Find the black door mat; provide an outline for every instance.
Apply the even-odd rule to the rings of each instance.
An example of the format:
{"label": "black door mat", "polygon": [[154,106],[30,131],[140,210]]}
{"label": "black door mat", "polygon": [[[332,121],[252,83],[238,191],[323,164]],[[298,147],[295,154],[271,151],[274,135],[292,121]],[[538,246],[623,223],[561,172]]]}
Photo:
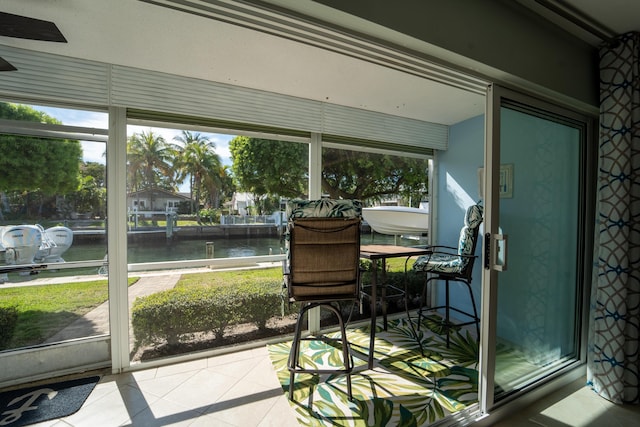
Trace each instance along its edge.
{"label": "black door mat", "polygon": [[24,426],[52,419],[60,418],[71,415],[79,410],[99,380],[100,376],[83,378],[7,391],[0,393],[0,426],[6,426],[15,427]]}

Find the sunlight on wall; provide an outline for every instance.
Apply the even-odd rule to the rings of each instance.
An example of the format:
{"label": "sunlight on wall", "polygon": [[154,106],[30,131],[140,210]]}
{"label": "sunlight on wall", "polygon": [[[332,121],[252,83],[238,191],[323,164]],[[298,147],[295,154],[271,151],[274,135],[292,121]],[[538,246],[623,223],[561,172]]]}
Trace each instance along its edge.
{"label": "sunlight on wall", "polygon": [[477,203],[447,171],[446,176],[446,181],[445,185],[448,192],[451,195],[454,202],[457,205],[464,211],[470,206]]}

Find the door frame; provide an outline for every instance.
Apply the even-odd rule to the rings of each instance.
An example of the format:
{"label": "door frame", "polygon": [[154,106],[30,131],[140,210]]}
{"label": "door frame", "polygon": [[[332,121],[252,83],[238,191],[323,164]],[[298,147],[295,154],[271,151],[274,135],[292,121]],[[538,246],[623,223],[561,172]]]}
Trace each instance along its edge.
{"label": "door frame", "polygon": [[[597,158],[597,146],[594,142],[596,133],[597,119],[569,108],[491,83],[487,88],[485,118],[484,184],[484,235],[482,239],[482,263],[481,332],[479,351],[479,400],[481,416],[486,416],[496,409],[518,397],[544,385],[545,393],[563,385],[566,381],[555,381],[571,372],[573,380],[585,372],[588,326],[588,311],[590,296],[594,237]],[[577,317],[577,329],[576,334],[578,355],[575,361],[506,398],[496,402],[494,397],[498,291],[499,273],[502,269],[496,262],[497,257],[499,229],[499,189],[501,109],[505,101],[518,104],[535,111],[544,111],[554,115],[561,116],[572,122],[581,124],[580,177],[581,175],[579,201],[581,210],[578,261],[578,280],[580,287],[576,303]]]}

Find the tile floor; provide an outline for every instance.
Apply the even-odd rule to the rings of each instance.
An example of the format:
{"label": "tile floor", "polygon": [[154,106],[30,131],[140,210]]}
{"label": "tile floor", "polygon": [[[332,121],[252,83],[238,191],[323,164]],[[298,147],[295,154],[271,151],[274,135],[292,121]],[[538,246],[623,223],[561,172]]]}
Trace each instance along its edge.
{"label": "tile floor", "polygon": [[[254,349],[130,373],[104,376],[79,411],[71,416],[38,424],[37,427],[168,426],[186,426],[299,427],[294,414],[278,382],[265,346]],[[522,410],[518,414],[498,423],[495,427],[600,427],[640,427],[640,406],[622,407],[611,404],[596,395],[579,380]]]}
{"label": "tile floor", "polygon": [[585,379],[579,379],[523,409],[516,415],[495,424],[493,427],[640,427],[640,405],[616,405],[602,398],[585,385]]}
{"label": "tile floor", "polygon": [[259,348],[193,361],[117,375],[104,376],[78,412],[68,417],[37,424],[38,427],[51,427],[162,426],[269,427],[299,427],[270,362],[266,347]]}

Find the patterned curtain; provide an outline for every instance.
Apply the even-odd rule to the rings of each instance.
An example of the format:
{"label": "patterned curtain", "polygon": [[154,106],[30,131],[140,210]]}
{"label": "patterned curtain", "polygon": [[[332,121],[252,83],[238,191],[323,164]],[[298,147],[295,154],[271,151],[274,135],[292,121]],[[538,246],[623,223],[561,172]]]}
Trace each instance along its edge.
{"label": "patterned curtain", "polygon": [[640,312],[640,33],[634,32],[619,36],[617,45],[602,48],[600,52],[600,89],[601,93],[599,155],[598,195],[593,292],[591,300],[588,366],[588,380],[593,389],[604,398],[616,403],[640,403],[640,370],[639,347]]}

